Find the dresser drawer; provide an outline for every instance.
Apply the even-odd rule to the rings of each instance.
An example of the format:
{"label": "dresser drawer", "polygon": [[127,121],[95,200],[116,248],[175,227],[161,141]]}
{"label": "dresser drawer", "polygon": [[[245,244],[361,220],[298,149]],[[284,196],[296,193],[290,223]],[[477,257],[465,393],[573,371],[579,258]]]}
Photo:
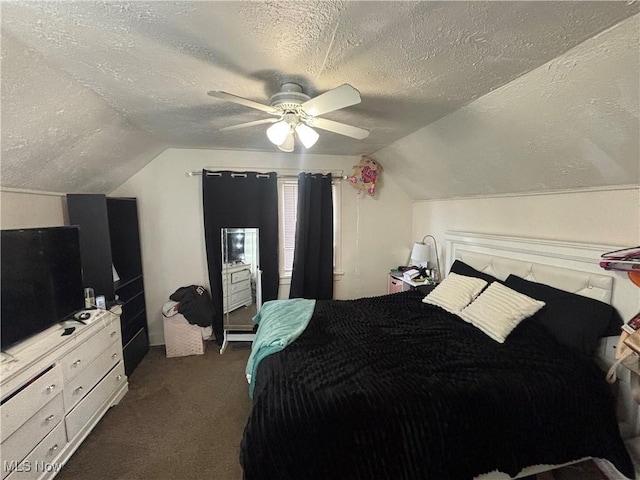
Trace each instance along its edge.
{"label": "dresser drawer", "polygon": [[63,388],[62,370],[57,363],[54,367],[28,385],[22,390],[0,406],[0,435],[3,440],[8,438],[12,434],[38,410],[53,399]]}
{"label": "dresser drawer", "polygon": [[236,293],[243,290],[250,289],[250,280],[246,279],[248,280],[244,280],[237,283],[230,284],[228,288],[222,290],[225,295]]}
{"label": "dresser drawer", "polygon": [[251,273],[249,269],[245,269],[247,270],[242,270],[238,272],[231,273],[230,275],[230,279],[232,284],[240,282],[244,280],[248,280],[250,277]]}
{"label": "dresser drawer", "polygon": [[98,382],[115,364],[122,360],[122,348],[119,340],[111,344],[106,350],[71,381],[65,384],[64,393],[64,405],[67,412],[71,410]]}
{"label": "dresser drawer", "polygon": [[123,384],[126,380],[123,362],[119,362],[96,387],[85,396],[66,417],[65,420],[68,438],[72,440],[96,413],[113,392]]}
{"label": "dresser drawer", "polygon": [[9,437],[2,441],[0,448],[0,465],[2,465],[2,479],[8,474],[9,470],[6,465],[12,462],[20,463],[32,449],[34,445],[38,444],[53,428],[63,420],[64,416],[64,409],[62,393],[58,391],[58,394],[32,417],[28,420]]}
{"label": "dresser drawer", "polygon": [[6,476],[6,480],[35,480],[41,477],[44,473],[58,471],[62,468],[62,464],[53,463],[67,443],[64,423],[59,423],[27,456],[10,475]]}
{"label": "dresser drawer", "polygon": [[81,372],[99,355],[110,345],[117,339],[120,339],[120,325],[119,321],[112,321],[111,324],[101,330],[71,352],[62,358],[61,363],[64,374],[64,377],[67,382],[72,379]]}
{"label": "dresser drawer", "polygon": [[251,303],[251,293],[249,289],[247,289],[231,294],[229,301],[232,306],[238,303],[245,303],[243,304]]}

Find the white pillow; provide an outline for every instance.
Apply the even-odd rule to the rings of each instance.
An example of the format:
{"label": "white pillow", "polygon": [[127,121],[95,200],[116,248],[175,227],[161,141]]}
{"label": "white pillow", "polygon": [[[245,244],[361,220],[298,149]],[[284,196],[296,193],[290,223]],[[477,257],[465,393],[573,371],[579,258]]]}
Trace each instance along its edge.
{"label": "white pillow", "polygon": [[459,313],[460,317],[471,323],[493,339],[503,344],[505,339],[522,320],[531,316],[544,306],[545,302],[536,300],[509,288],[498,282],[493,282],[481,295]]}
{"label": "white pillow", "polygon": [[458,314],[466,306],[473,301],[487,284],[486,281],[478,278],[465,276],[454,273],[450,273],[447,277],[422,300],[425,303],[436,305],[453,314]]}

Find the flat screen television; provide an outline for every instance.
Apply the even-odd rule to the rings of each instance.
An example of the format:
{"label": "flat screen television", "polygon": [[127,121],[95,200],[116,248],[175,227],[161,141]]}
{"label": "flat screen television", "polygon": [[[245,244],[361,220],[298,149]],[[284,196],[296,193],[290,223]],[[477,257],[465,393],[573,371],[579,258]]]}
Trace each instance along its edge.
{"label": "flat screen television", "polygon": [[2,350],[41,331],[83,309],[84,305],[84,297],[78,227],[49,227],[0,231],[0,301],[1,305],[0,318],[0,340]]}

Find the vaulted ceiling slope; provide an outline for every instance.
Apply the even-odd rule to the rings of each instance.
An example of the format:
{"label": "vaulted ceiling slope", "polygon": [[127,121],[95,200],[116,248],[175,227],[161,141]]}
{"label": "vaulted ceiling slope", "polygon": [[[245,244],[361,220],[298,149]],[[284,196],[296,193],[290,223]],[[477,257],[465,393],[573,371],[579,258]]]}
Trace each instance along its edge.
{"label": "vaulted ceiling slope", "polygon": [[[311,97],[348,82],[361,92],[362,103],[330,114],[325,117],[371,130],[369,138],[361,141],[323,131],[312,152],[316,154],[353,155],[380,152],[389,171],[405,182],[412,198],[425,198],[423,153],[407,156],[408,144],[423,147],[434,138],[444,144],[455,141],[454,128],[447,127],[448,139],[438,138],[437,130],[422,130],[464,107],[470,108],[480,99],[549,62],[640,11],[639,2],[419,2],[279,1],[229,2],[198,1],[178,2],[49,2],[14,1],[1,3],[2,77],[1,187],[62,192],[110,192],[168,147],[178,147],[275,152],[275,147],[266,139],[264,126],[221,132],[222,127],[265,118],[261,112],[206,96],[208,90],[223,90],[264,104],[283,82],[298,82]],[[452,176],[465,169],[465,162],[453,160],[440,152],[435,167]],[[484,132],[476,125],[460,125],[455,128],[463,138]],[[491,191],[511,191],[504,181],[491,184]],[[455,194],[474,194],[475,188],[455,190]],[[637,101],[627,114],[637,118]],[[536,102],[527,97],[527,105],[535,109]],[[518,102],[521,97],[515,93],[509,101]],[[508,166],[516,170],[520,162]]]}
{"label": "vaulted ceiling slope", "polygon": [[528,73],[387,147],[376,153],[376,158],[413,199],[440,199],[444,198],[559,191],[592,188],[623,188],[640,185],[640,15],[636,15]]}

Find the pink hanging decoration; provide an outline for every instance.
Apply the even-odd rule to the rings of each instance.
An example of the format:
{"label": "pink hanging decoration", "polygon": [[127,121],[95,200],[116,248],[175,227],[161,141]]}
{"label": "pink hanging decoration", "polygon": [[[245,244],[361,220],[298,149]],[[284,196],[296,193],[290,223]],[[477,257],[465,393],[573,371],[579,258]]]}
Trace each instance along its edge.
{"label": "pink hanging decoration", "polygon": [[351,185],[358,190],[364,191],[372,197],[375,193],[376,184],[380,181],[380,175],[383,169],[381,165],[376,161],[366,156],[362,156],[359,164],[354,166],[354,170],[351,176],[348,177],[348,180]]}

